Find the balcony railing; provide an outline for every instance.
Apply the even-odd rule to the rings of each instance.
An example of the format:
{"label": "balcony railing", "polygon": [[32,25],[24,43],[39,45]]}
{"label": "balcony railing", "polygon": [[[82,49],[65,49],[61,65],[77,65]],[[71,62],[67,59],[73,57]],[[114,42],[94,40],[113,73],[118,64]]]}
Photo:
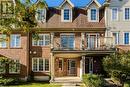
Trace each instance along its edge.
{"label": "balcony railing", "polygon": [[113,38],[111,37],[102,37],[98,38],[94,43],[90,43],[89,41],[89,44],[95,44],[95,46],[94,47],[90,47],[89,48],[88,43],[87,41],[81,41],[80,44],[77,45],[76,43],[77,43],[75,40],[75,44],[74,42],[75,46],[74,48],[70,47],[72,48],[67,47],[65,48],[64,46],[64,49],[60,43],[60,41],[54,41],[54,48],[52,49],[57,50],[115,50],[115,47],[113,43]]}

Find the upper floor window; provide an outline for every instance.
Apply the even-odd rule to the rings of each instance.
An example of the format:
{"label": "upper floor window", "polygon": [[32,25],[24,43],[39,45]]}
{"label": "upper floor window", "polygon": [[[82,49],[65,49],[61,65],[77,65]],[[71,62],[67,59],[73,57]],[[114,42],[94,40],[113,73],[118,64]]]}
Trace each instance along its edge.
{"label": "upper floor window", "polygon": [[111,11],[112,9],[111,13],[111,17],[112,21],[117,21],[118,19],[118,8],[112,8]]}
{"label": "upper floor window", "polygon": [[33,46],[48,46],[50,43],[50,35],[48,34],[39,34],[39,39],[38,40],[34,40],[32,41],[33,43],[32,42]]}
{"label": "upper floor window", "polygon": [[124,44],[126,45],[130,44],[130,39],[129,41],[130,37],[129,32],[125,32],[124,35]]}
{"label": "upper floor window", "polygon": [[87,45],[88,49],[94,49],[99,47],[99,35],[97,34],[87,34]]}
{"label": "upper floor window", "polygon": [[13,6],[13,2],[11,1],[1,1],[1,10],[2,14],[12,14],[14,9]]}
{"label": "upper floor window", "polygon": [[11,64],[9,64],[9,73],[20,73],[20,64],[19,60],[11,60],[14,62]]}
{"label": "upper floor window", "polygon": [[45,22],[46,20],[46,9],[38,8],[37,11],[36,17],[37,21],[41,21]]}
{"label": "upper floor window", "polygon": [[130,20],[130,8],[125,8],[125,12],[124,10],[125,14],[124,12],[125,15],[124,16],[125,20]]}
{"label": "upper floor window", "polygon": [[118,32],[114,32],[113,34],[113,38],[114,44],[115,45],[119,44],[119,33]]}
{"label": "upper floor window", "polygon": [[72,9],[65,8],[67,9],[62,9],[62,14],[61,12],[62,16],[62,21],[65,22],[71,22],[72,20]]}
{"label": "upper floor window", "polygon": [[71,35],[61,35],[61,48],[68,49],[73,49],[74,47],[74,35],[73,34]]}
{"label": "upper floor window", "polygon": [[32,61],[32,69],[34,72],[43,71],[49,71],[49,59],[37,58],[33,58]]}
{"label": "upper floor window", "polygon": [[94,8],[91,8],[88,14],[89,14],[89,18],[88,18],[90,22],[98,22],[99,18],[98,19],[99,15],[98,9]]}
{"label": "upper floor window", "polygon": [[20,39],[21,35],[19,34],[13,34],[10,36],[11,38],[10,37],[11,41],[11,47],[14,48],[19,48],[21,45],[21,37]]}
{"label": "upper floor window", "polygon": [[6,36],[7,35],[1,34],[0,35],[0,48],[6,48],[7,47]]}

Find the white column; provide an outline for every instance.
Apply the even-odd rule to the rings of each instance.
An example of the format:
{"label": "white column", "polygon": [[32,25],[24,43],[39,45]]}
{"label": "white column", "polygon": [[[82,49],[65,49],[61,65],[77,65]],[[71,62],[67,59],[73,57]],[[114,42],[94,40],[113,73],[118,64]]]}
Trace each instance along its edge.
{"label": "white column", "polygon": [[82,75],[85,74],[85,56],[82,56],[81,60],[80,61],[80,78],[82,81]]}
{"label": "white column", "polygon": [[54,32],[52,32],[51,35],[51,49],[55,48],[54,47]]}
{"label": "white column", "polygon": [[51,74],[51,78],[50,82],[53,82],[54,80],[54,73],[55,71],[54,66],[55,62],[55,58],[53,54],[54,53],[50,53],[51,57],[51,62],[50,66]]}

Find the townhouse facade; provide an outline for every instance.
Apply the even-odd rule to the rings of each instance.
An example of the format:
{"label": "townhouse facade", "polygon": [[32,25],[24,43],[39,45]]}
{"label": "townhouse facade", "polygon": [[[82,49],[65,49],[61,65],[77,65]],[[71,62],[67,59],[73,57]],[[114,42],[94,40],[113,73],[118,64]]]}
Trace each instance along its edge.
{"label": "townhouse facade", "polygon": [[129,36],[130,28],[130,20],[129,22],[130,18],[130,1],[128,0],[111,0],[109,1],[110,5],[106,8],[106,14],[109,14],[106,17],[106,36],[111,37],[113,37],[113,45],[116,46],[117,46],[117,48],[121,51],[128,51],[130,48],[129,43],[130,45],[130,34]]}
{"label": "townhouse facade", "polygon": [[[119,26],[123,23],[120,19],[120,25],[117,25],[119,21],[113,21],[109,20],[112,18],[115,20],[116,12],[115,8],[111,12],[111,7],[116,6],[120,0],[115,1],[115,0],[110,1],[111,4],[105,2],[101,2],[97,0],[93,0],[88,2],[83,6],[78,6],[74,4],[71,0],[65,0],[56,7],[52,6],[53,7],[48,7],[48,3],[38,0],[35,4],[43,3],[43,7],[38,6],[37,12],[35,17],[38,23],[38,27],[31,30],[38,31],[39,37],[38,41],[33,39],[33,32],[29,32],[29,34],[20,31],[16,31],[12,32],[13,33],[9,35],[1,34],[0,37],[6,40],[0,42],[0,55],[11,59],[17,62],[15,65],[9,65],[9,67],[15,66],[15,68],[11,70],[3,71],[0,73],[5,73],[9,75],[14,75],[18,76],[22,79],[27,80],[27,78],[32,77],[36,80],[49,80],[53,82],[57,77],[78,77],[82,80],[82,75],[88,73],[103,74],[104,72],[102,65],[102,61],[103,57],[112,53],[116,52],[115,45],[119,41],[117,41],[120,35],[116,33],[120,30],[125,30]],[[124,43],[127,43],[128,38],[129,34],[125,34]],[[129,18],[128,9],[127,10],[125,15],[126,19]],[[5,4],[3,5],[3,1],[0,2],[2,9],[2,5],[6,8]],[[122,1],[122,8],[124,4],[124,1]],[[126,25],[128,25],[128,21],[126,21]],[[110,12],[113,15],[109,15]],[[126,30],[125,32],[129,29],[125,28]],[[20,65],[16,64],[20,62]],[[121,15],[124,13],[120,13]],[[117,29],[113,28],[117,27]],[[2,67],[2,64],[0,63]],[[120,8],[120,3],[119,6]],[[120,44],[123,45],[125,44]]]}

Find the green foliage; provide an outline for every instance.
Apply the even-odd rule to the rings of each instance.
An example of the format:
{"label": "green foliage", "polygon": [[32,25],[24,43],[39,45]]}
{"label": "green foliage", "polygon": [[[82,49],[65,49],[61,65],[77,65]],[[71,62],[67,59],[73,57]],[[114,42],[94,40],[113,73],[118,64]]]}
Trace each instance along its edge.
{"label": "green foliage", "polygon": [[124,80],[126,76],[130,73],[130,52],[125,52],[127,53],[123,53],[119,54],[120,53],[116,54],[118,53],[111,54],[111,55],[104,58],[103,61],[103,66],[106,72],[107,71],[108,72],[110,76],[116,78],[117,79]]}
{"label": "green foliage", "polygon": [[124,84],[124,87],[130,87],[130,81],[126,81]]}
{"label": "green foliage", "polygon": [[83,75],[83,81],[87,87],[103,87],[104,83],[104,81],[102,77],[98,75],[90,74],[87,74]]}
{"label": "green foliage", "polygon": [[15,84],[18,80],[19,79],[13,78],[0,78],[0,84],[3,85],[8,85]]}

